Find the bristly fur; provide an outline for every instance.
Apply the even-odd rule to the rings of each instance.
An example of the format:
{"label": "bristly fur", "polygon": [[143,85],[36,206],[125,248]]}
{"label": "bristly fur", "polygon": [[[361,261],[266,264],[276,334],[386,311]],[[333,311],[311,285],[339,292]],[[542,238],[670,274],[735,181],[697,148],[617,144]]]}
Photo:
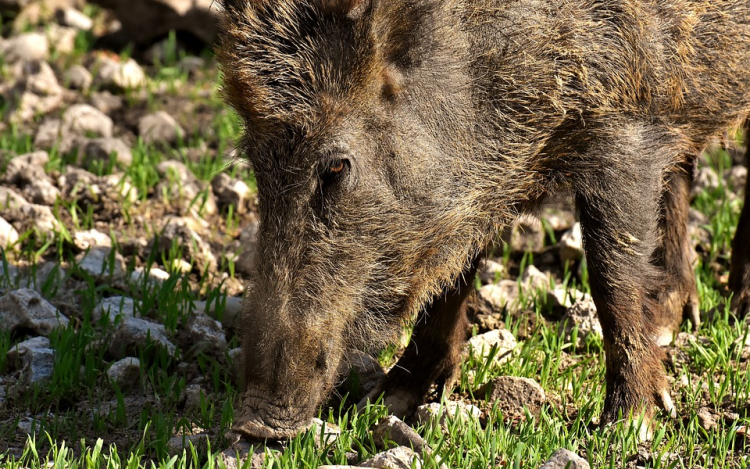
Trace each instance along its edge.
{"label": "bristly fur", "polygon": [[[604,329],[607,358],[607,397],[604,420],[655,402],[665,387],[655,337],[696,300],[683,242],[669,239],[686,233],[668,226],[685,222],[683,175],[710,136],[743,119],[750,107],[750,3],[745,0],[517,0],[223,0],[225,12],[218,55],[224,74],[224,94],[244,121],[243,150],[257,175],[260,217],[256,283],[245,305],[243,348],[249,397],[246,418],[255,422],[247,432],[258,432],[258,395],[286,413],[307,418],[331,386],[345,350],[391,339],[402,322],[421,312],[439,316],[440,327],[418,329],[433,358],[428,370],[399,385],[393,377],[385,389],[418,395],[430,379],[449,380],[461,341],[462,329],[467,285],[461,275],[474,270],[481,251],[517,214],[533,212],[543,198],[563,183],[575,191],[591,275],[592,291]],[[419,367],[418,353],[410,348],[400,363],[404,369]],[[744,278],[747,253],[733,278]],[[345,167],[336,177],[325,168]],[[740,296],[750,286],[737,286]]]}

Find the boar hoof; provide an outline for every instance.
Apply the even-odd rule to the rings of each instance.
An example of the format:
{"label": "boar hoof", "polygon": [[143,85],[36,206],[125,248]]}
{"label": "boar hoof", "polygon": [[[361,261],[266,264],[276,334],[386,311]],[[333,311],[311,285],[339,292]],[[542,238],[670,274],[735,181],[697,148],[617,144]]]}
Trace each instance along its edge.
{"label": "boar hoof", "polygon": [[699,300],[694,281],[691,281],[667,290],[664,293],[660,303],[664,305],[668,316],[665,320],[665,328],[670,329],[670,333],[675,331],[679,331],[680,325],[684,320],[690,320],[693,332],[697,330],[701,322],[700,317]]}
{"label": "boar hoof", "polygon": [[374,403],[383,394],[382,403],[389,411],[393,415],[398,417],[402,420],[411,416],[415,411],[420,402],[413,394],[403,390],[398,390],[390,392],[384,392],[380,386],[369,393],[356,405],[359,410],[364,409],[368,403]]}

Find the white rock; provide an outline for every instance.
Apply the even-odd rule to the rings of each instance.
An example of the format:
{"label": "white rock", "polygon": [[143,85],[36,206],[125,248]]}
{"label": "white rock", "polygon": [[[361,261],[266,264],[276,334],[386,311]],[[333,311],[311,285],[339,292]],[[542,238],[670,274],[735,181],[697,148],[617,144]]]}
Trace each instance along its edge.
{"label": "white rock", "polygon": [[491,311],[499,312],[506,308],[512,311],[517,310],[519,306],[519,288],[517,282],[510,280],[502,280],[496,284],[491,284],[485,285],[478,290],[478,299]]}
{"label": "white rock", "polygon": [[110,236],[95,229],[89,229],[91,230],[76,231],[73,236],[73,242],[76,247],[81,250],[84,251],[90,248],[97,247],[101,247],[112,248],[112,240]]}
{"label": "white rock", "polygon": [[5,173],[4,178],[8,183],[15,184],[21,186],[25,185],[40,179],[46,179],[47,177],[44,171],[44,166],[49,160],[49,154],[45,151],[37,151],[25,154],[14,157],[8,162]]}
{"label": "white rock", "polygon": [[585,340],[587,336],[592,333],[602,338],[602,329],[598,319],[596,307],[592,299],[587,298],[576,302],[566,313],[561,320],[560,326],[561,332],[564,336],[564,341],[571,341],[573,329],[577,326],[578,330],[577,343],[573,346],[580,347]]}
{"label": "white rock", "polygon": [[221,353],[227,349],[226,337],[222,328],[221,323],[211,318],[205,314],[194,314],[188,322],[187,327],[193,346],[206,350],[208,352]]}
{"label": "white rock", "polygon": [[511,354],[518,344],[516,339],[511,332],[505,329],[497,329],[470,338],[465,349],[466,354],[470,353],[477,357],[488,357],[493,350],[496,350],[493,361],[499,363],[503,363],[509,359]]}
{"label": "white rock", "polygon": [[550,279],[549,275],[542,272],[536,267],[533,265],[528,265],[523,273],[521,277],[521,282],[526,290],[536,291],[539,290],[546,291],[550,289]]}
{"label": "white rock", "polygon": [[49,237],[54,237],[54,231],[59,230],[59,223],[54,216],[50,207],[46,206],[29,203],[20,207],[19,211],[25,219],[30,220],[35,229],[37,229],[40,234]]}
{"label": "white rock", "polygon": [[587,461],[574,453],[566,449],[559,449],[551,456],[549,460],[542,465],[539,469],[590,469],[590,466]]}
{"label": "white rock", "polygon": [[377,454],[358,465],[361,467],[367,467],[381,469],[420,469],[424,466],[421,457],[408,447],[400,446]]}
{"label": "white rock", "polygon": [[104,298],[94,309],[92,313],[92,319],[98,322],[103,316],[107,316],[112,323],[118,315],[124,318],[131,318],[135,316],[135,304],[133,298],[118,296],[114,296],[112,297]]}
{"label": "white rock", "polygon": [[17,242],[19,238],[19,235],[16,229],[2,217],[0,217],[0,250],[4,249],[8,249],[11,245]]}
{"label": "white rock", "polygon": [[577,261],[583,258],[584,253],[581,227],[580,223],[574,223],[576,224],[561,237],[559,245],[560,258],[563,263]]}
{"label": "white rock", "polygon": [[45,35],[52,49],[58,53],[63,54],[69,54],[73,52],[75,48],[75,40],[79,31],[72,27],[64,26],[54,23],[46,24]]}
{"label": "white rock", "polygon": [[20,61],[39,61],[46,60],[49,55],[49,45],[47,39],[44,34],[33,32],[18,35],[0,43],[0,54],[6,63],[12,63]]}
{"label": "white rock", "polygon": [[157,143],[168,144],[174,144],[178,139],[184,135],[184,131],[171,115],[163,111],[158,111],[155,113],[146,115],[139,120],[138,128],[140,136],[146,144],[153,144]]}
{"label": "white rock", "polygon": [[170,453],[173,454],[180,454],[184,451],[190,451],[191,445],[199,451],[206,448],[209,440],[209,435],[201,433],[201,434],[177,436],[170,438],[167,445]]}
{"label": "white rock", "polygon": [[250,195],[250,188],[242,180],[234,179],[223,173],[219,173],[211,182],[214,193],[222,205],[234,205],[239,213],[245,212],[245,202]]}
{"label": "white rock", "polygon": [[9,210],[13,210],[18,209],[22,206],[30,204],[24,197],[17,192],[10,188],[6,187],[0,186],[0,211]]}
{"label": "white rock", "polygon": [[79,135],[85,135],[91,133],[107,138],[112,137],[114,124],[111,118],[92,106],[85,104],[75,104],[67,109],[62,117],[62,129],[63,133],[68,132]]}
{"label": "white rock", "polygon": [[316,447],[324,447],[332,444],[337,440],[341,433],[341,429],[332,423],[326,422],[318,418],[313,418],[312,421],[311,428],[313,432],[313,436]]}
{"label": "white rock", "polygon": [[420,453],[430,450],[429,446],[425,439],[410,426],[405,423],[395,416],[389,415],[376,424],[372,431],[373,437],[377,446],[380,448],[386,447],[387,442],[393,442],[399,445],[413,448],[416,452]]}
{"label": "white rock", "polygon": [[110,382],[117,384],[121,389],[125,389],[137,384],[140,378],[140,362],[138,358],[132,357],[126,357],[112,364],[107,371],[107,376]]}
{"label": "white rock", "polygon": [[69,68],[65,73],[65,83],[72,89],[85,91],[89,89],[93,81],[93,76],[83,65],[75,64]]}
{"label": "white rock", "polygon": [[50,348],[50,341],[45,337],[36,337],[17,344],[11,347],[7,354],[7,359],[8,363],[12,369],[20,370],[22,376],[24,381],[29,384],[38,383],[48,380],[52,376],[54,368],[54,350]]}
{"label": "white rock", "polygon": [[53,206],[61,194],[58,188],[54,186],[54,185],[47,176],[33,181],[24,188],[24,193],[33,203],[43,205]]}
{"label": "white rock", "polygon": [[24,288],[9,292],[0,298],[0,328],[12,332],[18,329],[29,329],[41,335],[49,335],[55,327],[66,327],[70,321],[52,305],[43,298],[34,290]]}
{"label": "white rock", "polygon": [[415,421],[425,424],[436,419],[441,426],[447,425],[447,419],[454,419],[456,418],[467,421],[473,419],[479,419],[481,415],[481,411],[478,407],[458,401],[446,401],[444,404],[436,403],[425,404],[418,407],[414,416]]}
{"label": "white rock", "polygon": [[64,8],[56,11],[56,16],[58,21],[61,25],[74,28],[78,30],[87,31],[92,29],[93,25],[93,20],[85,14],[73,8]]}
{"label": "white rock", "polygon": [[89,141],[86,145],[85,149],[86,163],[89,164],[94,161],[98,161],[109,162],[111,154],[115,156],[117,162],[124,166],[129,166],[132,162],[132,153],[130,147],[122,140],[118,138],[97,138]]}
{"label": "white rock", "polygon": [[130,279],[131,283],[140,284],[145,278],[147,282],[159,284],[169,279],[169,273],[162,269],[157,267],[152,267],[147,271],[142,267],[137,267],[131,274]]}
{"label": "white rock", "polygon": [[485,259],[482,263],[479,272],[479,277],[483,284],[493,284],[500,280],[505,276],[506,272],[504,265],[491,259]]}
{"label": "white rock", "polygon": [[124,62],[120,63],[113,76],[113,84],[118,88],[126,90],[141,88],[146,85],[146,76],[144,71],[136,61],[131,58]]}

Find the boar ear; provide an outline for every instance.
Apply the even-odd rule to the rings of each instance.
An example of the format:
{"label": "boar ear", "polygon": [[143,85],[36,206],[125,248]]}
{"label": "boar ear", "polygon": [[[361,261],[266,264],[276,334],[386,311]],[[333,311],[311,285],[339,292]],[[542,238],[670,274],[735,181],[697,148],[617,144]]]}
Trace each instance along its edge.
{"label": "boar ear", "polygon": [[372,3],[372,0],[321,0],[321,5],[323,10],[334,14],[344,16],[353,19],[360,18],[370,7]]}

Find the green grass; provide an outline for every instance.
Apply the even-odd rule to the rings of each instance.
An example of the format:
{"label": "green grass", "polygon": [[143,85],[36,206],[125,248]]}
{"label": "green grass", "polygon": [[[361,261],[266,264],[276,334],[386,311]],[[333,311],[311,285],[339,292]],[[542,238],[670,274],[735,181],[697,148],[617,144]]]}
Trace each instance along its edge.
{"label": "green grass", "polygon": [[[27,265],[32,277],[49,261],[59,265],[44,278],[31,282],[72,319],[69,327],[51,334],[52,348],[59,350],[50,382],[18,391],[7,383],[0,405],[0,466],[11,469],[52,467],[81,468],[223,468],[219,453],[229,445],[224,433],[231,428],[239,389],[229,354],[184,348],[173,357],[152,342],[136,351],[143,367],[136,387],[123,390],[105,380],[105,372],[114,361],[107,348],[119,321],[93,320],[93,310],[101,298],[123,294],[136,299],[136,316],[158,321],[176,341],[198,298],[216,305],[216,318],[223,319],[227,282],[235,277],[233,259],[220,258],[220,271],[229,273],[228,279],[207,275],[198,266],[187,274],[172,267],[187,251],[176,245],[162,253],[154,250],[137,263],[129,257],[126,278],[136,269],[164,268],[170,276],[160,284],[143,275],[139,281],[114,281],[90,276],[76,265],[72,233],[110,223],[94,197],[56,203],[54,212],[61,226],[52,240],[32,231],[23,232],[16,251],[4,252],[0,290],[22,287],[24,279],[10,276],[9,263]],[[632,426],[622,424],[604,429],[597,425],[604,401],[604,354],[602,340],[592,334],[577,348],[562,339],[544,292],[523,291],[520,315],[506,312],[501,319],[508,330],[524,338],[508,360],[498,365],[491,356],[469,356],[461,366],[460,378],[453,397],[473,402],[484,410],[482,422],[449,417],[445,427],[436,422],[415,426],[442,462],[454,468],[537,467],[556,450],[565,447],[587,458],[593,467],[691,468],[696,467],[729,468],[749,466],[750,441],[740,430],[750,424],[750,370],[742,346],[750,333],[747,323],[737,319],[727,310],[725,285],[731,241],[742,201],[727,198],[723,178],[719,188],[699,193],[692,206],[707,216],[709,240],[696,267],[702,312],[710,312],[694,339],[671,351],[670,377],[678,413],[677,420],[658,413],[653,440],[642,444]],[[217,93],[219,77],[211,61],[197,78],[188,76],[177,67],[181,54],[172,35],[165,44],[164,62],[149,70],[147,110],[160,109],[164,102],[186,96],[209,114],[208,125],[189,127],[183,141],[174,149],[146,145],[138,139],[132,149],[133,163],[124,168],[114,158],[85,168],[99,176],[122,173],[139,194],[138,201],[123,203],[120,225],[110,233],[120,250],[133,231],[144,230],[149,238],[159,233],[157,224],[139,221],[158,208],[164,195],[156,193],[160,177],[155,168],[160,162],[172,159],[185,163],[200,181],[208,182],[222,170],[256,188],[250,168],[225,158],[241,127],[236,115],[222,103]],[[314,468],[321,464],[345,464],[354,452],[361,462],[379,451],[370,430],[387,412],[379,404],[357,411],[345,398],[341,406],[321,408],[320,417],[339,426],[343,434],[332,444],[317,448],[312,430],[266,450],[264,468]],[[495,406],[474,395],[478,385],[501,375],[534,378],[550,396],[539,417],[509,422]],[[247,218],[232,206],[213,218],[217,239],[232,240]],[[33,151],[33,138],[14,125],[0,133],[0,148],[12,155]],[[172,453],[167,444],[173,435],[204,431],[211,435],[209,446]],[[565,267],[557,286],[589,292],[586,264],[576,271]],[[73,55],[54,57],[62,67],[82,60],[91,50],[93,35],[80,33]],[[77,155],[51,151],[47,172],[61,173],[78,166]],[[26,337],[0,332],[0,377],[7,372],[6,351]],[[517,260],[506,246],[499,259],[516,272],[535,262],[530,253]],[[184,392],[198,377],[202,392],[197,407],[185,408]],[[698,412],[704,406],[719,416],[717,427],[706,431],[699,425]],[[704,160],[721,175],[731,162],[725,151]],[[23,440],[16,429],[26,416],[33,417],[36,436]],[[380,352],[380,362],[391,363],[398,352],[395,346]],[[425,468],[439,467],[438,458],[426,457]],[[557,235],[544,223],[547,239],[554,243]],[[229,350],[238,346],[238,338],[228,333]],[[135,93],[125,100],[139,106]],[[636,462],[639,452],[651,456]]]}

